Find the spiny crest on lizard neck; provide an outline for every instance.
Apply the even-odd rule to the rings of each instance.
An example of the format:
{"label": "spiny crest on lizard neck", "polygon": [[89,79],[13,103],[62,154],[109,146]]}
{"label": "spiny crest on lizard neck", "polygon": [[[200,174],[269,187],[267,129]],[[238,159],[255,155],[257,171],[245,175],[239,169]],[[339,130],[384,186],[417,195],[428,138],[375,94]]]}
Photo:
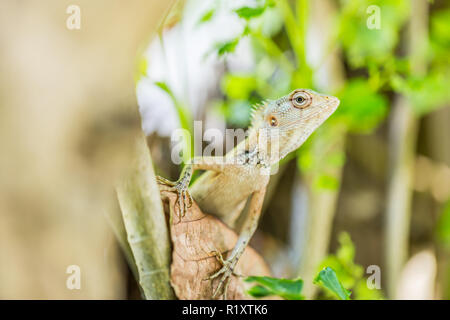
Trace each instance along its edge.
{"label": "spiny crest on lizard neck", "polygon": [[277,100],[266,100],[252,108],[252,116],[251,129],[269,133],[276,130],[278,131],[280,149],[282,157],[288,153],[296,149],[309,137],[311,133],[327,119],[337,108],[339,104],[339,99],[335,97],[321,94],[309,89],[296,89],[289,94]]}
{"label": "spiny crest on lizard neck", "polygon": [[259,121],[263,116],[264,111],[267,107],[267,106],[270,101],[271,100],[264,100],[259,103],[255,104],[251,107],[250,120],[251,118],[251,127],[253,128],[257,127]]}

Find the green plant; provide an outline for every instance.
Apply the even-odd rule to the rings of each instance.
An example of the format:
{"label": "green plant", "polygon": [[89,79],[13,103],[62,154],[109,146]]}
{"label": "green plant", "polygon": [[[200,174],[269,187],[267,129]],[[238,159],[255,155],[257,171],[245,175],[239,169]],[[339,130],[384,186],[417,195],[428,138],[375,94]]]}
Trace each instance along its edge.
{"label": "green plant", "polygon": [[354,299],[360,300],[364,300],[368,299],[373,300],[382,299],[383,297],[381,290],[369,289],[367,285],[367,279],[364,275],[364,268],[354,262],[355,254],[355,247],[348,233],[343,232],[338,236],[339,246],[335,254],[331,254],[326,257],[319,266],[319,269],[330,267],[336,272],[344,288],[352,290],[354,293]]}
{"label": "green plant", "polygon": [[[339,236],[339,241],[340,245],[336,253],[327,256],[319,266],[319,270],[313,281],[314,284],[321,286],[324,291],[324,298],[329,299],[337,298],[341,300],[349,300],[353,293],[353,299],[360,300],[375,300],[384,299],[380,290],[370,289],[367,285],[367,279],[363,274],[364,272],[363,267],[354,262],[355,252],[355,248],[348,233],[343,232]],[[260,298],[266,296],[275,295],[288,300],[302,300],[306,298],[302,295],[303,284],[303,280],[299,278],[291,280],[266,277],[257,277],[254,276],[246,278],[245,282],[257,284],[248,290],[248,294],[254,297]]]}
{"label": "green plant", "polygon": [[[303,280],[299,278],[291,280],[289,279],[284,279],[262,276],[252,276],[246,278],[245,281],[251,283],[256,283],[256,285],[250,288],[247,293],[252,296],[258,298],[275,295],[287,300],[303,300],[306,298],[301,294],[303,287]],[[345,289],[340,282],[334,270],[330,267],[326,267],[318,273],[314,281],[314,283],[321,286],[337,297],[342,300],[349,300],[350,298],[351,292]]]}

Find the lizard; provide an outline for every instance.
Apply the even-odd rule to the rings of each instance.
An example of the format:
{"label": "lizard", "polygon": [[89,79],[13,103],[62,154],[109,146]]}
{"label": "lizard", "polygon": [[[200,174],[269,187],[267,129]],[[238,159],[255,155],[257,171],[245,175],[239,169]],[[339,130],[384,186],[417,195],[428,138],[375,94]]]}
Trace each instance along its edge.
{"label": "lizard", "polygon": [[[195,200],[203,212],[219,216],[227,225],[232,225],[250,197],[249,209],[241,230],[239,237],[231,253],[224,259],[221,252],[213,252],[222,266],[219,270],[210,276],[208,280],[220,277],[220,281],[213,293],[214,299],[222,288],[225,300],[228,281],[231,275],[235,275],[234,268],[256,230],[261,211],[266,188],[269,181],[271,167],[288,154],[301,146],[306,140],[337,108],[340,102],[337,97],[321,94],[309,89],[296,89],[287,95],[275,100],[267,100],[253,108],[251,124],[246,138],[224,156],[214,156],[194,157],[184,167],[178,180],[173,182],[159,176],[157,178],[161,191],[172,191],[178,194],[179,213],[182,217]],[[189,187],[191,178],[195,170],[206,170],[203,174]]]}

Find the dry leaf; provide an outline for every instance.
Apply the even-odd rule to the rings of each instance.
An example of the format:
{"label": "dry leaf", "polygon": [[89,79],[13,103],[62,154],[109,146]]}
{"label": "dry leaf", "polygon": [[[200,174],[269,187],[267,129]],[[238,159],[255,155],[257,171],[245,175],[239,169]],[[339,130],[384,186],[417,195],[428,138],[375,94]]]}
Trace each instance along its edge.
{"label": "dry leaf", "polygon": [[[238,237],[236,233],[215,217],[203,213],[195,202],[187,211],[184,217],[180,218],[176,193],[164,191],[161,195],[165,205],[165,212],[173,218],[170,227],[170,231],[173,248],[171,270],[171,282],[176,294],[179,299],[212,299],[213,292],[220,280],[216,278],[212,281],[206,279],[222,267],[212,252],[220,251],[224,257],[233,249]],[[254,249],[247,247],[236,266],[235,270],[236,274],[244,276],[257,275],[270,275],[269,268],[262,258]],[[245,285],[242,277],[231,276],[227,292],[227,299],[251,299],[251,297],[245,294]],[[222,299],[223,295],[217,298]]]}

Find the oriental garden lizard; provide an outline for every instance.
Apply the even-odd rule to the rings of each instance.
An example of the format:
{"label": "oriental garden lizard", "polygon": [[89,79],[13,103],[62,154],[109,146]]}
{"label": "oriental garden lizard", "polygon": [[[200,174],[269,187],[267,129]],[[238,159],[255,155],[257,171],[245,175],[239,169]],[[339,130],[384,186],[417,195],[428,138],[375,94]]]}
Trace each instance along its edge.
{"label": "oriental garden lizard", "polygon": [[[321,94],[308,89],[296,89],[288,95],[276,100],[268,100],[253,108],[252,120],[247,137],[223,157],[217,156],[194,157],[183,169],[179,179],[175,183],[161,177],[157,178],[161,190],[177,192],[180,212],[182,217],[194,199],[203,211],[217,216],[229,225],[233,224],[246,204],[247,199],[251,197],[248,214],[244,222],[238,239],[231,253],[224,259],[219,251],[214,253],[222,265],[221,269],[208,278],[213,279],[220,276],[220,282],[214,291],[213,298],[217,295],[223,286],[223,292],[225,299],[228,280],[237,262],[245,249],[257,227],[272,166],[289,153],[299,148],[308,137],[335,111],[339,104],[339,100],[335,97]],[[190,187],[189,184],[194,170],[207,170]]]}

